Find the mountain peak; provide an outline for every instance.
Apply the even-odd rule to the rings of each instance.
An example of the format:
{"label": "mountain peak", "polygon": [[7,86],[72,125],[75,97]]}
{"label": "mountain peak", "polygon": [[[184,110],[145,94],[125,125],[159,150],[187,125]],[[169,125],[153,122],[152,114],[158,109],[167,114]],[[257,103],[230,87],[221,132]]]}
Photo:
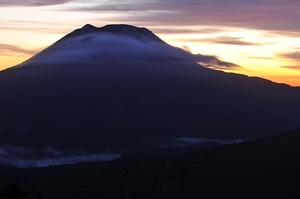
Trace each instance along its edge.
{"label": "mountain peak", "polygon": [[147,29],[125,24],[112,24],[104,26],[99,28],[94,26],[90,24],[87,24],[82,27],[83,28],[77,29],[67,35],[63,38],[62,39],[70,38],[82,35],[93,33],[107,33],[114,34],[123,35],[135,38],[135,39],[151,41],[160,42],[165,43],[161,39],[154,34],[154,33]]}
{"label": "mountain peak", "polygon": [[98,28],[90,24],[87,24],[85,25],[80,29],[85,30],[91,30],[89,31],[94,30]]}

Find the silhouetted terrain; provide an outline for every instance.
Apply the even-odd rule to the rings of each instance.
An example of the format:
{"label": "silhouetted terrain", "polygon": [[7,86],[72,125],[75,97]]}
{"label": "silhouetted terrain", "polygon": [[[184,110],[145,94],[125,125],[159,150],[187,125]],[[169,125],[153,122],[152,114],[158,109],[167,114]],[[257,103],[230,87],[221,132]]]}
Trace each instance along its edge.
{"label": "silhouetted terrain", "polygon": [[[119,158],[123,153],[132,154],[155,153],[156,149],[175,148],[195,144],[200,146],[202,142],[229,143],[262,138],[299,128],[300,114],[300,88],[271,82],[267,80],[217,71],[202,67],[197,62],[211,61],[231,67],[233,64],[223,62],[212,56],[194,55],[169,45],[162,41],[149,30],[126,25],[113,25],[97,28],[87,24],[82,28],[74,31],[22,64],[0,72],[0,149],[4,151],[0,157],[1,162],[21,166],[36,166],[59,162],[75,162],[89,160],[96,160]],[[39,158],[43,163],[38,163]]]}
{"label": "silhouetted terrain", "polygon": [[270,198],[300,198],[300,151],[299,147],[300,139],[300,132],[299,130],[264,139],[214,148],[172,157],[155,157],[123,158],[109,162],[89,163],[89,162],[72,165],[51,166],[46,168],[16,169],[0,173],[0,188],[17,181],[31,196],[40,192],[43,198],[70,198],[74,199],[79,198],[171,198],[226,198],[230,199],[251,198],[261,199]]}

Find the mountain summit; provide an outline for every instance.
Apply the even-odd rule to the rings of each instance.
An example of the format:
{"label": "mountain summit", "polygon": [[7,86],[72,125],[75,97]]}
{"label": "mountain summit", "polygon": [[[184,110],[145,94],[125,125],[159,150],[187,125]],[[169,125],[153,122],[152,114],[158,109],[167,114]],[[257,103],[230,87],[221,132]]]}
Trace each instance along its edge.
{"label": "mountain summit", "polygon": [[[55,157],[59,163],[64,159],[71,161],[82,159],[86,161],[101,158],[119,157],[125,153],[139,153],[154,152],[161,148],[191,147],[197,148],[204,143],[224,144],[265,137],[299,128],[300,114],[300,89],[275,83],[259,78],[251,78],[243,75],[231,74],[202,67],[197,62],[212,64],[229,64],[216,59],[212,56],[195,55],[163,42],[147,29],[124,25],[110,25],[99,28],[89,25],[74,31],[20,65],[0,72],[0,152],[0,161],[19,164],[24,155],[30,164],[41,157],[43,161],[54,162]],[[7,154],[13,154],[9,158]]]}
{"label": "mountain summit", "polygon": [[207,57],[196,56],[181,49],[170,46],[146,28],[140,28],[129,25],[108,25],[98,28],[88,24],[80,28],[75,30],[36,55],[19,66],[43,64],[48,63],[73,63],[106,64],[118,61],[129,62],[133,63],[139,61],[148,62],[149,60],[154,61],[168,61],[172,60],[176,62],[180,61],[184,62],[195,63],[199,61],[207,59]]}
{"label": "mountain summit", "polygon": [[94,33],[109,33],[114,34],[123,35],[131,37],[138,39],[149,41],[160,42],[164,43],[164,41],[162,40],[154,34],[149,30],[145,28],[139,28],[131,25],[123,24],[117,24],[107,25],[100,28],[98,28],[92,25],[88,24],[85,25],[85,26],[72,32],[62,39],[64,39],[74,37],[81,35],[89,34]]}

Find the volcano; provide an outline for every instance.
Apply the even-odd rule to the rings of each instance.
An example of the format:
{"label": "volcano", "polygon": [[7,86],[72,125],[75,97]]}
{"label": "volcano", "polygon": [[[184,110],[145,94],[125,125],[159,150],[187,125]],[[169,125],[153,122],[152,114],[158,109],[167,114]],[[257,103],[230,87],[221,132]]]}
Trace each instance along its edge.
{"label": "volcano", "polygon": [[99,28],[88,24],[70,33],[55,43],[23,63],[0,72],[0,144],[1,148],[0,161],[18,165],[20,160],[30,162],[40,159],[50,161],[58,158],[62,159],[76,157],[73,161],[106,158],[110,155],[114,157],[130,152],[154,151],[161,148],[176,148],[210,142],[224,144],[267,137],[298,128],[300,124],[300,88],[276,83],[260,78],[223,72],[203,67],[199,63],[215,63],[234,66],[234,64],[223,62],[212,56],[195,55],[167,44],[148,29],[125,25],[109,25]]}

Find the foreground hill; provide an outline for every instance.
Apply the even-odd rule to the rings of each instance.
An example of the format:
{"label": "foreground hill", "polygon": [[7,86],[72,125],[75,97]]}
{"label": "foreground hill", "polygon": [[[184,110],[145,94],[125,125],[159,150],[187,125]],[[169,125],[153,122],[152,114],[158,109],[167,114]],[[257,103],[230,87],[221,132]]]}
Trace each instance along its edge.
{"label": "foreground hill", "polygon": [[244,143],[229,145],[178,156],[168,157],[157,157],[123,158],[109,162],[89,163],[80,163],[73,165],[52,166],[45,168],[17,169],[0,173],[0,186],[4,187],[10,183],[16,181],[32,195],[40,192],[43,198],[70,198],[74,199],[79,198],[171,198],[226,198],[230,199],[251,198],[261,199],[270,198],[300,198],[300,151],[299,147],[300,139],[300,130],[268,138]]}

